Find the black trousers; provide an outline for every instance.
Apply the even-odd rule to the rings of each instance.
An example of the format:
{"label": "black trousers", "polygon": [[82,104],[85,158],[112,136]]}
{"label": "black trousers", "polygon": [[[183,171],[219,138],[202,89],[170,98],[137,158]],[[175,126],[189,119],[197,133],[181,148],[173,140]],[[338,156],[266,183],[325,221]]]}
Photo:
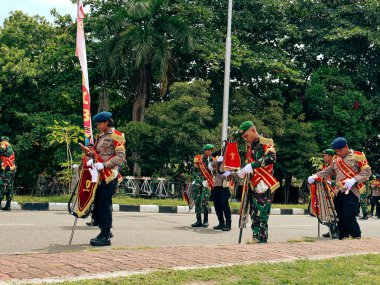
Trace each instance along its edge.
{"label": "black trousers", "polygon": [[112,227],[112,197],[115,192],[117,182],[117,178],[108,184],[107,185],[105,181],[101,181],[97,188],[94,201],[93,217],[95,221],[97,221],[100,229],[107,231]]}
{"label": "black trousers", "polygon": [[345,238],[350,236],[354,238],[361,237],[361,232],[358,222],[357,224],[356,216],[358,212],[359,198],[354,194],[350,191],[348,195],[342,192],[338,192],[335,202],[338,220],[339,238]]}
{"label": "black trousers", "polygon": [[380,217],[380,208],[379,210],[380,204],[380,196],[372,196],[370,199],[370,203],[371,207],[370,212],[372,216],[374,211],[375,205],[376,207],[376,216],[379,217]]}
{"label": "black trousers", "polygon": [[231,225],[231,212],[229,203],[229,199],[231,195],[229,189],[226,187],[219,186],[215,186],[212,190],[211,194],[212,196],[212,200],[214,204],[216,214],[218,218],[219,223],[223,225],[225,224],[230,227]]}

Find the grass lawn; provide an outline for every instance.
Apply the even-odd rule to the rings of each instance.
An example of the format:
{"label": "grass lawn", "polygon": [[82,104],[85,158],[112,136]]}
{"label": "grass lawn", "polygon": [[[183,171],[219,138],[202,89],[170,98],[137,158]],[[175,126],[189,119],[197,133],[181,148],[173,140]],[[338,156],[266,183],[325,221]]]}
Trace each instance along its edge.
{"label": "grass lawn", "polygon": [[[122,194],[117,194],[113,199],[113,204],[134,205],[144,205],[151,204],[155,205],[176,206],[184,206],[188,204],[180,199],[154,199],[134,198],[128,195]],[[63,203],[67,203],[71,195],[62,195],[60,196],[37,197],[31,196],[14,196],[13,200],[20,203],[33,202],[40,202],[44,203],[50,202]],[[271,208],[297,208],[306,209],[308,205],[302,204],[273,204]],[[240,203],[234,202],[230,202],[231,208],[237,209],[240,207]],[[209,204],[212,205],[212,203]]]}
{"label": "grass lawn", "polygon": [[189,285],[203,285],[226,284],[246,285],[247,284],[297,284],[301,285],[318,284],[380,284],[380,273],[379,269],[380,259],[380,254],[370,254],[311,261],[307,260],[302,260],[294,262],[266,263],[243,266],[235,266],[205,269],[181,270],[166,270],[153,273],[101,280],[92,280],[64,283],[61,284],[82,284],[86,285],[105,284],[157,285],[161,284],[170,285],[184,284]]}

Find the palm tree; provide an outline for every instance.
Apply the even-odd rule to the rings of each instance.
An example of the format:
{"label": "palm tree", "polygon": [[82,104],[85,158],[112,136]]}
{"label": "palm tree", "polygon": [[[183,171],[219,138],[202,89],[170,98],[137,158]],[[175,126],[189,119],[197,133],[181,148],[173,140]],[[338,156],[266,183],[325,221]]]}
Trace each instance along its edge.
{"label": "palm tree", "polygon": [[[127,81],[131,87],[131,93],[133,97],[132,120],[138,122],[144,121],[144,113],[155,88],[160,96],[165,95],[168,89],[169,81],[174,72],[173,64],[176,58],[175,51],[179,50],[187,52],[192,50],[193,46],[192,28],[183,15],[185,11],[180,5],[167,0],[129,0],[120,6],[117,18],[121,20],[113,22],[105,28],[111,35],[108,48],[110,54],[109,61],[113,77]],[[137,162],[139,158],[138,153],[133,153],[132,158],[135,162],[134,169],[134,175],[141,175],[141,169]]]}
{"label": "palm tree", "polygon": [[133,99],[132,120],[140,122],[144,121],[144,111],[152,95],[154,86],[158,87],[161,96],[167,93],[169,79],[173,72],[174,50],[178,48],[189,51],[193,46],[193,40],[191,30],[191,26],[181,14],[181,6],[178,4],[169,4],[168,0],[130,0],[125,2],[124,6],[120,8],[124,19],[108,28],[110,32],[115,31],[117,32],[110,42],[109,48],[111,52],[110,63],[114,76],[118,77],[121,74],[126,75],[130,82],[134,87],[132,90],[134,98]]}

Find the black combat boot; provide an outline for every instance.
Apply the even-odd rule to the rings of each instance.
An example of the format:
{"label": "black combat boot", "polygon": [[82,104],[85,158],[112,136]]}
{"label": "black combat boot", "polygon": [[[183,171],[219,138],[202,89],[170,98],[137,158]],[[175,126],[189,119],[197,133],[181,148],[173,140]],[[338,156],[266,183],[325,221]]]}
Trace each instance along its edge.
{"label": "black combat boot", "polygon": [[91,239],[90,241],[90,245],[95,246],[107,246],[111,245],[110,236],[110,229],[101,229],[101,233],[94,239]]}
{"label": "black combat boot", "polygon": [[225,212],[225,214],[226,222],[225,227],[222,228],[222,231],[230,231],[231,229],[231,211],[229,207],[228,208]]}
{"label": "black combat boot", "polygon": [[208,210],[206,207],[204,214],[204,220],[202,225],[203,227],[207,227],[209,226],[208,219]]}
{"label": "black combat boot", "polygon": [[231,219],[227,220],[226,219],[226,224],[225,225],[222,229],[222,231],[231,231]]}
{"label": "black combat boot", "polygon": [[192,227],[202,227],[201,214],[202,213],[197,213],[196,216],[197,221],[190,226]]}
{"label": "black combat boot", "polygon": [[368,216],[367,215],[364,215],[358,219],[362,220],[368,220]]}
{"label": "black combat boot", "polygon": [[2,208],[2,210],[7,211],[11,211],[11,206],[10,208],[11,202],[11,198],[10,200],[7,196],[7,199],[5,207]]}
{"label": "black combat boot", "polygon": [[220,221],[218,225],[213,227],[214,230],[223,230],[221,229],[226,226],[225,225],[224,223],[220,223]]}

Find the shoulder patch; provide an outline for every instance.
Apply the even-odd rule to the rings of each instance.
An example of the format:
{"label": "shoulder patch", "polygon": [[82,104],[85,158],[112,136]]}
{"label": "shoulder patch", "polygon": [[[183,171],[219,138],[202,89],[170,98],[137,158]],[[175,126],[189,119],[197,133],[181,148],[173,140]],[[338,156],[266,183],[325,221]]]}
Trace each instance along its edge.
{"label": "shoulder patch", "polygon": [[119,143],[125,143],[125,139],[124,134],[116,130],[114,130],[111,135],[111,138]]}
{"label": "shoulder patch", "polygon": [[273,139],[266,138],[264,137],[260,137],[259,143],[263,145],[272,145],[273,147],[274,143]]}
{"label": "shoulder patch", "polygon": [[354,150],[353,156],[354,160],[358,162],[361,162],[366,161],[366,157],[364,153],[363,152],[355,151]]}

